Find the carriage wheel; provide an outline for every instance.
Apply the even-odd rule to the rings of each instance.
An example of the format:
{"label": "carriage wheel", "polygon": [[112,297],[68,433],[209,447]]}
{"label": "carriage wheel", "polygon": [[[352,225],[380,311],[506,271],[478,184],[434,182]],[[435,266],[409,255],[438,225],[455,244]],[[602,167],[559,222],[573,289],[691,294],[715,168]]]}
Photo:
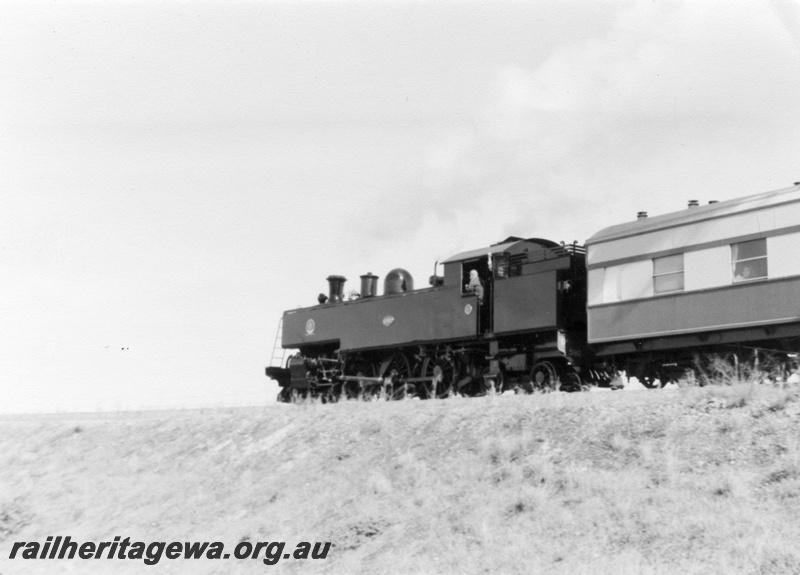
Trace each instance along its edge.
{"label": "carriage wheel", "polygon": [[[632,371],[632,375],[647,389],[657,389],[663,386],[663,380],[662,380],[656,363],[645,359],[644,361],[637,363]],[[631,370],[627,373],[631,376]]]}
{"label": "carriage wheel", "polygon": [[663,383],[659,377],[658,373],[653,372],[647,373],[637,378],[644,387],[648,389],[658,389],[663,387]]}
{"label": "carriage wheel", "polygon": [[546,392],[554,391],[556,389],[557,379],[557,373],[555,368],[551,362],[547,361],[540,361],[533,366],[531,373],[531,378],[534,389],[535,390]]}
{"label": "carriage wheel", "polygon": [[422,364],[421,373],[421,377],[434,377],[435,379],[430,382],[421,382],[419,389],[419,396],[424,399],[436,397],[437,398],[447,397],[450,393],[452,388],[453,382],[457,380],[459,369],[457,364],[454,359],[448,356],[442,356],[438,357],[429,357],[425,358]]}

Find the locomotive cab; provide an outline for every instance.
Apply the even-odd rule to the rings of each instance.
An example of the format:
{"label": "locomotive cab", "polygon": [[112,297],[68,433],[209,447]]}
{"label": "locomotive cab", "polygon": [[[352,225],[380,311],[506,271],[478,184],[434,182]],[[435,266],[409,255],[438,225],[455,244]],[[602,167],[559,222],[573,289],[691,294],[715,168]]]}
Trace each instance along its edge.
{"label": "locomotive cab", "polygon": [[470,272],[477,271],[484,288],[484,302],[479,306],[478,337],[488,345],[489,372],[493,377],[524,385],[550,385],[550,380],[572,381],[575,387],[580,387],[580,378],[575,368],[586,348],[585,279],[585,253],[582,246],[558,244],[548,240],[511,238],[483,249],[461,253],[445,261],[445,285],[460,285],[462,299],[476,296],[469,290]]}
{"label": "locomotive cab", "polygon": [[477,271],[483,285],[486,317],[480,328],[481,333],[510,334],[551,329],[585,330],[585,310],[581,296],[585,296],[584,249],[576,244],[566,245],[536,238],[524,240],[516,237],[510,237],[503,241],[483,249],[461,253],[445,261],[445,285],[461,285],[462,298],[474,295],[467,289],[472,269]]}

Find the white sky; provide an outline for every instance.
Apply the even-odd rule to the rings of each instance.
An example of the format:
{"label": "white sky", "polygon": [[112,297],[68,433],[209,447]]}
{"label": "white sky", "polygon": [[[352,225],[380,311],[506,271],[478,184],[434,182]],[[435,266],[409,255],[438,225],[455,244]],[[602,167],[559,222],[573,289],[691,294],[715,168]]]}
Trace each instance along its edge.
{"label": "white sky", "polygon": [[346,290],[359,287],[359,274],[406,267],[424,288],[435,261],[515,235],[582,242],[601,228],[633,219],[640,209],[654,215],[685,208],[687,199],[722,200],[784,187],[800,180],[800,5],[797,0],[609,2],[604,1],[488,2],[124,2],[0,2],[0,412],[253,404],[272,400],[278,388],[264,376],[282,310],[314,304],[330,273],[348,276]]}

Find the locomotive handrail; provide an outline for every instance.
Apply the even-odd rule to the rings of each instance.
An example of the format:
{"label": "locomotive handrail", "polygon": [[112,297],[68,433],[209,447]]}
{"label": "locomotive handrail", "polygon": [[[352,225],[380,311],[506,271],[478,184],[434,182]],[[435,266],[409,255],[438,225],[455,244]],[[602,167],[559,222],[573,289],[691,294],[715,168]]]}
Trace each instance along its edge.
{"label": "locomotive handrail", "polygon": [[497,262],[495,273],[496,279],[504,279],[510,277],[515,277],[520,276],[524,265],[534,264],[549,260],[566,257],[577,256],[585,256],[586,252],[585,247],[575,244],[568,244],[559,246],[549,247],[539,251],[510,254],[507,252],[494,256]]}

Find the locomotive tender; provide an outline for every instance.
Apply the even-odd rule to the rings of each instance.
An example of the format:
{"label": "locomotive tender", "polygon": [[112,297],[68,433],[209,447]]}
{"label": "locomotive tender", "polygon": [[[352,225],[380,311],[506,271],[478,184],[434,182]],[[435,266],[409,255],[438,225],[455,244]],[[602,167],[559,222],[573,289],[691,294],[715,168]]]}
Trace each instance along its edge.
{"label": "locomotive tender", "polygon": [[[800,340],[800,182],[789,188],[701,206],[693,200],[686,210],[650,218],[643,211],[635,221],[605,228],[588,239],[585,246],[513,237],[487,247],[458,254],[443,262],[444,276],[431,276],[429,287],[414,290],[412,277],[403,269],[392,270],[385,278],[383,295],[377,295],[377,275],[361,275],[361,295],[345,302],[342,276],[329,276],[329,296],[320,295],[320,304],[283,313],[282,347],[299,350],[281,367],[267,367],[267,375],[280,382],[279,400],[289,401],[294,394],[331,398],[376,393],[397,396],[442,397],[450,393],[480,394],[489,389],[544,390],[556,387],[572,392],[590,385],[609,385],[622,368],[649,387],[676,378],[695,365],[699,353],[761,349],[784,353],[797,352]],[[476,270],[484,288],[482,299],[468,288],[471,270]]]}

